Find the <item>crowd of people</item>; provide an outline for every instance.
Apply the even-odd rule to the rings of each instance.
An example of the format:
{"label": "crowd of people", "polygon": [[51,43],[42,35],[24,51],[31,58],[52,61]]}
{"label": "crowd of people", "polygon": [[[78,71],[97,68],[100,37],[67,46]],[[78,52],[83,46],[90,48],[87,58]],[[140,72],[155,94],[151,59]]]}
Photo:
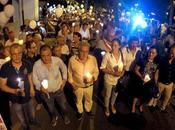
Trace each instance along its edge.
{"label": "crowd of people", "polygon": [[[159,33],[152,35],[134,36],[126,37],[120,29],[116,29],[115,24],[109,21],[102,23],[97,20],[93,26],[86,21],[82,23],[77,22],[71,25],[64,21],[59,25],[59,29],[54,43],[50,44],[44,43],[44,35],[37,29],[30,33],[23,33],[23,28],[18,38],[15,38],[14,32],[9,30],[7,26],[4,30],[4,43],[1,44],[0,49],[1,66],[0,73],[0,101],[1,103],[0,112],[8,129],[11,130],[10,107],[13,108],[21,124],[23,130],[30,130],[30,125],[40,125],[36,118],[35,111],[40,109],[43,104],[51,117],[51,124],[54,128],[57,125],[58,115],[56,107],[54,103],[56,102],[60,108],[60,112],[63,118],[65,124],[69,124],[71,121],[69,117],[68,103],[65,97],[64,87],[68,86],[72,88],[72,92],[75,96],[75,102],[77,109],[77,119],[81,120],[84,111],[91,115],[95,115],[92,112],[93,96],[95,92],[104,103],[104,112],[107,118],[112,114],[117,114],[116,98],[121,94],[126,93],[130,111],[136,113],[138,99],[139,101],[139,111],[144,113],[144,107],[148,107],[152,110],[159,110],[163,112],[167,112],[167,107],[170,103],[175,81],[175,30],[168,31],[161,37]],[[35,109],[33,104],[34,98],[38,104]],[[22,39],[25,44],[21,44],[18,39]],[[97,87],[97,92],[93,90]]]}

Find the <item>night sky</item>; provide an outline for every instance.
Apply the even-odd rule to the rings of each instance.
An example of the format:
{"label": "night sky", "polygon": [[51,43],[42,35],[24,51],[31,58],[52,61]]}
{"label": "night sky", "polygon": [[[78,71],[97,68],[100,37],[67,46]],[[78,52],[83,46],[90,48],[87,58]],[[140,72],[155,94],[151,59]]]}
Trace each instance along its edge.
{"label": "night sky", "polygon": [[147,11],[152,12],[153,12],[157,15],[155,17],[160,20],[163,21],[165,21],[167,19],[166,12],[167,10],[168,12],[168,8],[170,0],[139,0],[139,3],[141,3],[141,7],[143,7],[144,12],[149,12]]}

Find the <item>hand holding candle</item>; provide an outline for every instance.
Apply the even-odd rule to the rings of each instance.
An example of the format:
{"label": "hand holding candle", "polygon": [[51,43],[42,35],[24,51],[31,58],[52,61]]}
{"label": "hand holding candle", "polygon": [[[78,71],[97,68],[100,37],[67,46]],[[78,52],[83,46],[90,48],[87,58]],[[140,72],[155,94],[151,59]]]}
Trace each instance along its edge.
{"label": "hand holding candle", "polygon": [[5,58],[6,63],[7,62],[11,60],[10,56],[9,56]]}
{"label": "hand holding candle", "polygon": [[90,72],[86,72],[84,78],[85,81],[83,82],[88,83],[92,82],[93,77],[91,73]]}
{"label": "hand holding candle", "polygon": [[144,81],[145,83],[151,80],[150,76],[147,74],[146,74],[144,78]]}
{"label": "hand holding candle", "polygon": [[[42,87],[47,90],[48,88],[48,81],[49,80],[45,79],[41,82]],[[48,92],[46,93],[48,98],[50,99],[50,96]]]}
{"label": "hand holding candle", "polygon": [[18,95],[21,96],[25,96],[24,89],[24,81],[22,81],[22,80],[19,76],[17,79],[18,83],[18,87],[19,87],[18,91]]}

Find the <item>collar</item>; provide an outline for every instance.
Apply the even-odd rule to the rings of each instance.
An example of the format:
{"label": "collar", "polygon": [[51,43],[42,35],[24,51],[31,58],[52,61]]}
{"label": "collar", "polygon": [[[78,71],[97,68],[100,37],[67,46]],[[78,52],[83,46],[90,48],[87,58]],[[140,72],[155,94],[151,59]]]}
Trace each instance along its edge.
{"label": "collar", "polygon": [[[75,58],[78,62],[81,62],[82,64],[82,62],[77,54]],[[89,54],[86,61],[86,62],[90,59]]]}

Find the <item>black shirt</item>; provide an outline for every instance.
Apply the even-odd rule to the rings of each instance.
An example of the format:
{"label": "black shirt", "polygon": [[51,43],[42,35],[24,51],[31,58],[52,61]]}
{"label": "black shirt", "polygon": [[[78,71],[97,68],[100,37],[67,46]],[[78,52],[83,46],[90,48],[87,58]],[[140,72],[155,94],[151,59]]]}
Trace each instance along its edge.
{"label": "black shirt", "polygon": [[18,83],[17,78],[21,78],[22,81],[24,81],[24,88],[25,96],[19,96],[12,94],[8,94],[10,95],[9,97],[12,102],[13,103],[17,103],[22,104],[28,102],[30,98],[30,87],[28,79],[28,74],[32,72],[32,68],[29,62],[24,61],[23,60],[22,65],[18,71],[12,64],[10,60],[9,62],[5,63],[2,67],[0,71],[0,77],[8,79],[7,80],[7,86],[11,87],[9,88],[13,88],[15,89],[19,88],[18,85]]}
{"label": "black shirt", "polygon": [[175,81],[175,61],[174,59],[170,65],[168,57],[164,58],[160,63],[159,68],[158,66],[159,72],[159,76],[158,81],[164,84],[168,84],[167,85],[170,83],[171,83]]}
{"label": "black shirt", "polygon": [[23,54],[23,60],[25,60],[29,62],[30,62],[31,66],[32,64],[32,69],[34,64],[37,60],[41,59],[40,58],[40,54],[39,56],[38,54],[32,57],[30,57],[26,54]]}
{"label": "black shirt", "polygon": [[154,76],[157,69],[158,65],[156,62],[152,62],[148,61],[145,57],[144,59],[139,59],[137,63],[138,66],[140,67],[139,72],[143,75],[145,76],[147,73],[153,81],[154,77]]}

